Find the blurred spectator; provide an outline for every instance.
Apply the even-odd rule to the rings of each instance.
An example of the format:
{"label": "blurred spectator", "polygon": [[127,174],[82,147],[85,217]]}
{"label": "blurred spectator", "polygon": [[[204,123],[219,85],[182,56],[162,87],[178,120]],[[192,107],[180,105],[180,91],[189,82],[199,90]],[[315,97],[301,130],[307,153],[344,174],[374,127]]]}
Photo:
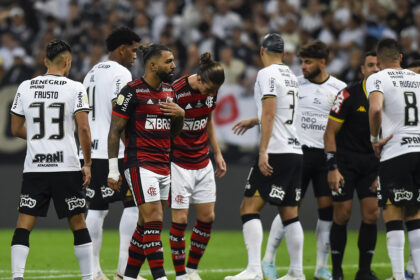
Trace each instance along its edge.
{"label": "blurred spectator", "polygon": [[153,22],[152,27],[152,34],[154,41],[159,41],[161,34],[165,27],[168,23],[172,24],[173,28],[172,27],[173,36],[178,39],[182,31],[182,18],[180,15],[176,14],[177,10],[177,4],[176,0],[167,0],[165,5],[164,12],[157,15]]}
{"label": "blurred spectator", "polygon": [[140,37],[142,41],[142,43],[151,42],[152,42],[152,36],[150,20],[146,13],[143,11],[139,11],[134,18],[134,24],[133,31],[137,33]]}
{"label": "blurred spectator", "polygon": [[212,33],[221,38],[226,38],[230,36],[234,27],[237,27],[241,25],[241,17],[230,9],[229,2],[228,0],[216,0],[215,3],[216,7],[216,11],[213,18]]}
{"label": "blurred spectator", "polygon": [[318,0],[308,0],[306,9],[303,12],[300,26],[305,30],[314,35],[318,32],[322,26],[321,10],[321,6]]}
{"label": "blurred spectator", "polygon": [[245,43],[246,39],[242,34],[242,28],[240,27],[235,27],[232,34],[232,41],[231,45],[233,50],[234,57],[239,59],[248,64],[248,65],[252,63],[252,54],[253,52],[249,46]]}
{"label": "blurred spectator", "polygon": [[215,60],[220,60],[219,57],[219,53],[221,48],[225,43],[224,41],[211,33],[210,26],[207,22],[201,22],[198,27],[201,37],[199,41],[197,42],[199,53],[210,52],[215,55]]}
{"label": "blurred spectator", "polygon": [[347,83],[359,81],[363,79],[360,72],[360,66],[362,58],[363,52],[358,48],[353,48],[350,53],[349,58],[349,63],[347,67],[344,70],[340,77],[340,80],[344,81]]}
{"label": "blurred spectator", "polygon": [[234,58],[232,48],[228,46],[224,46],[220,51],[220,61],[225,71],[225,84],[231,84],[238,83],[240,79],[244,73],[245,69],[245,63],[242,61],[238,59]]}
{"label": "blurred spectator", "polygon": [[34,72],[33,68],[26,63],[25,60],[26,53],[24,49],[20,47],[16,47],[18,48],[13,49],[12,54],[14,62],[12,67],[6,72],[2,80],[1,84],[2,86],[7,85],[15,85],[19,84],[25,80],[32,78]]}
{"label": "blurred spectator", "polygon": [[395,0],[396,6],[396,10],[388,14],[387,18],[388,26],[396,32],[398,33],[403,29],[413,25],[414,22],[413,17],[413,13],[412,15],[410,4],[408,0]]}
{"label": "blurred spectator", "polygon": [[13,64],[13,60],[12,51],[18,44],[11,34],[7,32],[6,32],[1,35],[0,40],[1,38],[0,53],[0,58],[2,58],[3,64],[3,66],[6,71],[10,69],[11,68]]}

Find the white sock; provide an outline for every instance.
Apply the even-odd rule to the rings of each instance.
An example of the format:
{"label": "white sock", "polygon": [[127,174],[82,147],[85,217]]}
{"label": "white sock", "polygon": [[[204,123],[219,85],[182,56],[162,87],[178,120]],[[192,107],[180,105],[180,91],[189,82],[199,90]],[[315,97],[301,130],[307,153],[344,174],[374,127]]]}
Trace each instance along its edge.
{"label": "white sock", "polygon": [[288,274],[295,277],[302,276],[303,274],[303,250],[304,236],[302,227],[300,221],[296,221],[284,227],[285,231],[286,243],[290,258],[290,265]]}
{"label": "white sock", "polygon": [[93,279],[93,261],[92,242],[91,242],[83,244],[74,246],[74,249],[77,260],[78,260],[82,276],[82,280],[89,280]]}
{"label": "white sock", "polygon": [[318,219],[316,227],[317,247],[317,249],[316,270],[323,267],[327,267],[328,260],[330,249],[330,244],[329,240],[330,230],[332,225],[332,221],[326,221]]}
{"label": "white sock", "polygon": [[407,263],[406,269],[409,273],[414,274],[415,270],[414,265],[414,263],[412,259],[411,250],[410,253],[409,259]]}
{"label": "white sock", "polygon": [[155,280],[168,280],[166,276],[158,278]]}
{"label": "white sock", "polygon": [[12,274],[12,278],[21,277],[23,277],[27,258],[29,251],[29,247],[28,247],[24,245],[15,245],[11,246],[11,256]]}
{"label": "white sock", "polygon": [[[417,230],[412,230],[408,231],[408,239],[410,247],[411,256],[410,260],[412,260],[412,263],[414,267],[414,279],[420,279],[420,229],[415,229]],[[407,268],[408,270],[408,266],[407,264]]]}
{"label": "white sock", "polygon": [[396,279],[403,279],[404,273],[404,246],[405,238],[403,230],[393,230],[386,233],[388,254],[391,262],[392,268],[393,277]]}
{"label": "white sock", "polygon": [[248,256],[248,262],[247,271],[256,273],[260,275],[262,274],[261,263],[261,249],[263,237],[263,231],[261,221],[260,219],[253,219],[248,221],[243,224],[243,232],[245,244],[247,248]]}
{"label": "white sock", "polygon": [[109,211],[110,210],[88,210],[88,212],[86,220],[86,224],[92,241],[93,249],[93,271],[95,276],[102,274],[102,270],[100,266],[100,252],[102,243],[103,225],[104,220]]}
{"label": "white sock", "polygon": [[125,269],[127,265],[128,256],[128,252],[130,244],[131,239],[136,228],[138,219],[138,211],[137,207],[129,207],[124,209],[121,218],[119,226],[120,240],[119,259],[118,264],[118,272],[123,276]]}
{"label": "white sock", "polygon": [[137,280],[135,278],[127,277],[128,276],[123,276],[123,280]]}
{"label": "white sock", "polygon": [[281,215],[276,215],[276,216],[273,221],[271,226],[266,248],[265,253],[263,260],[263,261],[268,262],[274,263],[275,261],[276,253],[279,246],[284,236],[285,232],[280,216]]}

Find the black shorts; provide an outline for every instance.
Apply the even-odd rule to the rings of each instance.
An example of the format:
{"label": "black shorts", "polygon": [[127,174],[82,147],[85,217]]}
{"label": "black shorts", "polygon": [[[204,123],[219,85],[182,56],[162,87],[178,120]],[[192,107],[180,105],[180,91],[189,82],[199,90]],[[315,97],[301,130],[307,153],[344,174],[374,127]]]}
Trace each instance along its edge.
{"label": "black shorts", "polygon": [[269,164],[273,167],[274,171],[271,176],[264,176],[261,172],[258,166],[258,157],[249,174],[245,188],[245,197],[252,197],[259,194],[263,199],[271,204],[279,206],[297,206],[301,197],[301,183],[302,161],[302,155],[296,154],[269,154]]}
{"label": "black shorts", "polygon": [[35,172],[23,173],[22,187],[18,209],[20,213],[27,214],[33,216],[45,217],[47,214],[51,198],[52,198],[58,218],[71,217],[81,213],[85,213],[86,207],[85,193],[82,189],[83,180],[81,171],[74,171],[72,172]]}
{"label": "black shorts", "polygon": [[419,207],[420,205],[420,152],[408,153],[379,163],[379,174],[378,197],[379,206],[383,206],[390,204],[397,206],[406,206],[413,205]]}
{"label": "black shorts", "polygon": [[302,198],[303,198],[307,190],[310,181],[312,181],[313,189],[315,197],[327,196],[331,196],[331,191],[330,191],[327,179],[328,174],[328,170],[326,162],[326,157],[323,149],[315,148],[310,148],[306,146],[302,146],[303,156],[303,161],[302,184]]}
{"label": "black shorts", "polygon": [[[119,166],[119,170],[122,177],[122,184],[121,188],[119,192],[113,190],[109,187],[107,182],[108,178],[109,168],[107,159],[92,159],[92,165],[91,170],[92,178],[89,186],[86,190],[86,196],[88,203],[88,208],[94,210],[107,210],[109,207],[109,203],[122,200],[124,207],[131,207],[136,206],[124,175],[123,163],[123,159],[118,159]],[[81,162],[83,166],[83,159]]]}
{"label": "black shorts", "polygon": [[351,200],[353,199],[354,190],[356,190],[359,200],[369,197],[375,197],[377,196],[376,192],[371,192],[371,187],[378,175],[379,160],[375,156],[374,154],[365,154],[345,152],[346,153],[337,153],[337,160],[338,168],[344,179],[345,183],[341,189],[341,193],[332,192],[333,201],[337,202]]}

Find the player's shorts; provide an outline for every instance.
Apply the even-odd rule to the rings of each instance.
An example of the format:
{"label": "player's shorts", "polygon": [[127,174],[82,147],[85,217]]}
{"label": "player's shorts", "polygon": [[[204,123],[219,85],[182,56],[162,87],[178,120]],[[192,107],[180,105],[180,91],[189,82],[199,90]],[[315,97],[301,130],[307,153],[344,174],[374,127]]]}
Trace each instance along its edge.
{"label": "player's shorts", "polygon": [[420,207],[420,153],[416,152],[417,153],[410,153],[398,156],[379,163],[378,203],[380,207],[389,204],[397,206],[407,206],[411,205]]}
{"label": "player's shorts", "polygon": [[130,167],[125,170],[125,176],[130,189],[134,197],[135,205],[163,200],[168,200],[169,193],[170,189],[170,175],[164,175],[158,174],[147,169],[140,167]]}
{"label": "player's shorts", "polygon": [[[109,209],[109,203],[112,203],[116,201],[122,201],[125,208],[126,207],[134,207],[135,205],[132,195],[124,175],[123,163],[123,159],[118,160],[119,167],[119,171],[122,176],[122,185],[120,191],[115,191],[110,188],[107,183],[109,170],[108,161],[107,159],[92,159],[92,163],[91,170],[92,178],[89,186],[86,190],[86,198],[88,202],[88,208],[92,210],[105,210]],[[80,161],[83,167],[83,160]]]}
{"label": "player's shorts", "polygon": [[377,196],[376,192],[372,192],[371,187],[378,175],[379,160],[375,156],[374,154],[351,153],[347,152],[345,153],[337,153],[337,159],[338,169],[344,178],[345,182],[344,186],[341,187],[341,193],[332,192],[332,200],[337,202],[351,200],[353,199],[354,190],[356,190],[359,200],[369,197],[375,197]]}
{"label": "player's shorts", "polygon": [[53,201],[58,218],[71,217],[81,213],[85,213],[86,209],[86,203],[84,191],[82,189],[83,179],[81,171],[70,171],[68,172],[33,172],[23,173],[23,178],[20,198],[18,210],[21,213],[33,216],[41,217],[45,217],[47,214],[51,198]]}
{"label": "player's shorts", "polygon": [[190,204],[196,204],[211,203],[216,201],[216,187],[213,168],[211,161],[209,161],[208,165],[203,168],[195,170],[183,168],[174,163],[171,163],[171,178],[170,207],[174,209],[188,209]]}
{"label": "player's shorts", "polygon": [[279,206],[297,206],[301,198],[301,183],[302,161],[302,155],[296,154],[269,154],[269,163],[273,168],[273,174],[269,176],[264,176],[261,172],[258,166],[258,156],[256,162],[250,171],[245,188],[245,197],[251,197],[258,195],[271,204]]}
{"label": "player's shorts", "polygon": [[307,190],[310,181],[312,181],[313,189],[315,197],[327,196],[331,196],[331,191],[330,191],[327,178],[328,174],[328,170],[326,161],[326,157],[323,149],[315,148],[311,148],[306,146],[302,146],[303,156],[303,161],[302,184],[302,198],[303,198]]}

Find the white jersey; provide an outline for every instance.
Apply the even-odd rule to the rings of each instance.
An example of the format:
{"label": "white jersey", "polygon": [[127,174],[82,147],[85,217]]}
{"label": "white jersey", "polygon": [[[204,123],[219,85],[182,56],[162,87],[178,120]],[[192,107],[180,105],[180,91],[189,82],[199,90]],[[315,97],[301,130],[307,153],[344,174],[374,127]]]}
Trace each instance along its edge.
{"label": "white jersey", "polygon": [[324,149],[324,143],[323,138],[327,123],[330,110],[338,93],[346,87],[346,83],[343,82],[332,76],[331,76],[324,82],[320,84],[314,83],[306,79],[302,76],[298,76],[299,90],[299,103],[296,115],[298,138],[301,144],[310,147]]}
{"label": "white jersey", "polygon": [[371,75],[367,80],[366,85],[366,89],[369,94],[375,91],[383,92],[384,96],[384,100],[382,112],[382,137],[385,138],[393,134],[393,137],[384,145],[381,155],[381,162],[393,158],[403,154],[414,152],[420,152],[420,129],[418,104],[420,103],[420,75],[408,70],[385,69],[377,73]]}
{"label": "white jersey", "polygon": [[[132,80],[132,76],[129,70],[125,67],[114,61],[99,62],[89,71],[84,80],[83,84],[86,88],[89,97],[89,101],[92,112],[89,115],[89,122],[91,130],[92,146],[92,159],[108,159],[108,151],[107,142],[112,113],[112,101],[116,99],[120,91],[126,84]],[[119,153],[118,158],[124,158],[124,143],[120,140]],[[82,158],[82,153],[80,152],[80,158]]]}
{"label": "white jersey", "polygon": [[302,153],[300,144],[297,140],[294,116],[298,93],[298,85],[296,77],[289,68],[288,66],[280,64],[273,64],[260,70],[258,73],[254,91],[254,97],[256,102],[259,120],[261,120],[262,110],[262,100],[266,97],[275,96],[277,99],[277,105],[272,133],[269,141],[267,153],[291,153],[300,154]]}
{"label": "white jersey", "polygon": [[81,170],[74,134],[75,129],[74,118],[75,113],[82,111],[89,111],[88,99],[85,88],[81,83],[74,81],[62,76],[50,75],[44,75],[22,82],[18,88],[11,110],[11,113],[25,118],[26,122],[27,138],[27,149],[23,172],[44,172],[77,171]]}

